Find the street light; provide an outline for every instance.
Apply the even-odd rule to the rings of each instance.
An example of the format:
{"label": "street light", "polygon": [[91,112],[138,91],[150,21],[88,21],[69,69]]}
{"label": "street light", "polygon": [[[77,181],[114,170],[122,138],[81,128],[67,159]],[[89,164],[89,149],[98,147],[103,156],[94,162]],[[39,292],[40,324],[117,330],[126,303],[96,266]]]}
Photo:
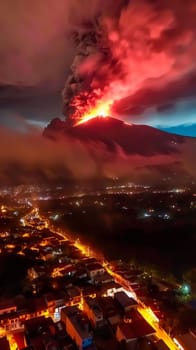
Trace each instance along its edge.
{"label": "street light", "polygon": [[184,295],[189,295],[191,293],[191,289],[190,285],[186,284],[183,284],[180,288],[180,292]]}

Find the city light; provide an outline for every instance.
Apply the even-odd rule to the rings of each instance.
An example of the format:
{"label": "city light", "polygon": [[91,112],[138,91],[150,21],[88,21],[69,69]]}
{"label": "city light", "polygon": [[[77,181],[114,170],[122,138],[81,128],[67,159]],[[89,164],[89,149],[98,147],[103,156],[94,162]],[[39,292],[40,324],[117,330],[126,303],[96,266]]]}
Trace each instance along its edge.
{"label": "city light", "polygon": [[[158,338],[163,340],[170,350],[179,350],[179,346],[165,331],[160,325],[159,319],[152,310],[152,309],[141,302],[137,295],[131,287],[130,282],[120,274],[114,271],[110,263],[105,260],[103,256],[99,253],[94,252],[89,246],[81,242],[79,238],[74,239],[64,231],[55,229],[50,223],[48,219],[40,215],[38,207],[32,209],[32,210],[22,218],[20,220],[23,226],[31,227],[35,227],[40,230],[44,228],[49,228],[49,230],[65,240],[70,240],[75,248],[76,247],[84,256],[91,258],[95,258],[103,267],[114,279],[121,287],[124,292],[130,297],[137,301],[138,305],[137,310],[141,315],[153,328],[156,332],[156,335]],[[51,316],[56,322],[59,318],[59,309],[56,308],[52,314],[47,310],[40,313],[46,317]],[[13,336],[3,330],[2,329],[1,333],[6,334],[9,339],[11,346],[11,350],[16,350],[15,342],[13,340]],[[54,269],[52,273],[52,277],[61,276],[61,270],[64,269],[60,267]],[[186,294],[190,293],[190,286],[186,284],[181,286],[181,290]],[[81,295],[79,306],[83,310],[83,295]],[[48,246],[46,244],[46,240],[42,240],[39,245],[42,247]],[[8,247],[13,249],[14,245],[13,244],[9,244]],[[90,296],[94,298],[97,295],[91,293]],[[35,247],[31,247],[32,250],[39,250]],[[70,302],[71,305],[74,305],[73,302]],[[180,350],[184,350],[181,346]],[[25,316],[28,318],[28,315]]]}
{"label": "city light", "polygon": [[186,296],[187,294],[188,296],[191,292],[191,289],[189,285],[187,284],[183,284],[179,289],[180,293],[181,293]]}

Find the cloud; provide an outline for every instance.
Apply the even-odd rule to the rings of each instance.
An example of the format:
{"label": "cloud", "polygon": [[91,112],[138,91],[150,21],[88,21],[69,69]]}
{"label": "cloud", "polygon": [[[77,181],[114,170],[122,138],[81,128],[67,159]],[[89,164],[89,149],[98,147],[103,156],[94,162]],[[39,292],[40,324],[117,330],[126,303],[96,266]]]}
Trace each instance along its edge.
{"label": "cloud", "polygon": [[[46,89],[51,90],[61,86],[69,69],[74,53],[74,47],[71,38],[71,33],[79,24],[95,17],[97,13],[111,5],[111,1],[106,2],[102,0],[94,0],[90,2],[87,0],[47,0],[43,2],[38,0],[31,1],[21,0],[18,1],[8,0],[0,2],[0,21],[1,25],[0,56],[0,83],[5,85],[26,86],[36,86],[43,85]],[[117,5],[123,1],[116,0]]]}
{"label": "cloud", "polygon": [[39,183],[68,181],[100,179],[117,177],[124,178],[128,178],[138,183],[147,181],[152,183],[161,181],[163,174],[169,174],[173,176],[174,172],[178,172],[178,181],[184,182],[185,176],[192,176],[196,174],[196,170],[192,165],[194,151],[190,151],[193,144],[186,144],[176,152],[168,154],[158,154],[147,156],[136,154],[126,154],[117,144],[115,152],[111,150],[102,142],[84,141],[68,136],[55,142],[43,137],[34,128],[25,133],[18,133],[5,128],[0,131],[1,144],[0,155],[0,164],[1,168],[0,177],[1,184],[5,183],[9,184],[16,183]]}
{"label": "cloud", "polygon": [[[134,123],[143,123],[159,128],[169,128],[175,127],[179,127],[179,131],[181,126],[189,126],[193,125],[194,126],[196,118],[195,119],[196,102],[194,98],[186,99],[180,99],[175,102],[171,103],[166,103],[165,105],[159,104],[151,105],[149,98],[149,106],[147,105],[144,107],[136,107],[131,109],[128,115],[124,114],[124,118],[130,121],[130,120]],[[191,135],[196,136],[195,132],[193,127]],[[184,135],[188,135],[185,129],[184,131]],[[121,106],[125,106],[124,101]]]}
{"label": "cloud", "polygon": [[[156,108],[159,113],[175,110],[176,105],[182,104],[184,105],[186,100],[188,102],[192,102],[192,105],[196,106],[196,102],[194,99],[196,92],[196,72],[182,76],[179,80],[171,81],[164,85],[165,86],[143,88],[139,90],[135,93],[120,100],[114,106],[114,110],[119,114],[130,116],[136,112],[140,115],[150,108]],[[181,107],[179,105],[179,110]]]}
{"label": "cloud", "polygon": [[52,94],[47,95],[47,94],[40,93],[40,95],[33,95],[32,92],[36,92],[31,90],[30,95],[28,95],[28,89],[20,93],[15,89],[8,90],[14,95],[11,97],[5,96],[0,99],[0,127],[4,126],[8,127],[12,129],[24,130],[32,125],[39,128],[43,129],[48,123],[52,119],[60,113],[62,107],[61,105],[62,103],[60,93]]}

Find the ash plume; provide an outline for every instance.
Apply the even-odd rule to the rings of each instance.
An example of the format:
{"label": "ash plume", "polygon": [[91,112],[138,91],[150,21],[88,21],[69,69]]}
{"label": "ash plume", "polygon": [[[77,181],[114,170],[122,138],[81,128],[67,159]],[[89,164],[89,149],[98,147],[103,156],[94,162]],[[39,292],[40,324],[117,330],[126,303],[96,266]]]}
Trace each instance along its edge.
{"label": "ash plume", "polygon": [[[64,106],[63,111],[65,115],[71,123],[77,122],[82,115],[86,114],[100,102],[109,103],[112,115],[131,115],[133,110],[137,110],[142,105],[142,111],[149,107],[141,104],[143,100],[135,101],[134,95],[144,90],[157,91],[166,91],[168,85],[174,82],[186,82],[190,75],[196,71],[195,59],[196,53],[194,42],[194,37],[196,33],[196,27],[194,19],[196,14],[196,7],[193,1],[168,1],[159,0],[155,1],[143,0],[134,0],[119,4],[118,11],[111,14],[105,8],[99,11],[94,18],[85,23],[81,23],[73,34],[73,39],[76,46],[76,54],[71,67],[71,73],[66,81],[63,93]],[[173,100],[183,97],[177,93]],[[184,20],[189,17],[189,21]]]}
{"label": "ash plume", "polygon": [[[111,75],[114,76],[124,70],[120,67],[120,63],[113,54],[109,44],[107,36],[105,32],[106,28],[105,29],[104,19],[109,17],[108,7],[107,6],[101,11],[99,10],[97,15],[92,19],[84,22],[77,26],[76,30],[72,32],[72,39],[76,46],[76,54],[70,68],[70,74],[67,79],[62,93],[63,97],[63,112],[71,123],[71,124],[77,122],[83,114],[95,106],[98,100],[102,99],[103,92],[111,80]],[[109,15],[117,19],[119,11],[126,7],[129,1],[117,1]],[[109,0],[108,5],[112,5]],[[111,72],[108,75],[107,72]]]}

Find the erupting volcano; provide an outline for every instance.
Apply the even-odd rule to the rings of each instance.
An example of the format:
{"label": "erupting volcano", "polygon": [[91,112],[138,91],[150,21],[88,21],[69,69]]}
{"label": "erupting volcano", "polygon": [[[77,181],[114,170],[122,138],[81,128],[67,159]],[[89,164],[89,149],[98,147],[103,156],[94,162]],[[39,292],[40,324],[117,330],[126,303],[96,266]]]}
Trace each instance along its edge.
{"label": "erupting volcano", "polygon": [[133,88],[133,84],[131,89],[129,84],[127,85],[125,77],[127,73],[124,69],[121,61],[118,56],[118,52],[112,51],[109,42],[109,38],[106,38],[103,32],[104,25],[99,17],[95,22],[85,24],[82,32],[74,32],[73,35],[74,42],[76,43],[76,55],[70,68],[70,74],[66,81],[63,92],[63,112],[71,125],[78,125],[82,123],[98,116],[105,117],[113,114],[113,106],[116,101],[126,96],[127,92]]}
{"label": "erupting volcano", "polygon": [[[137,117],[137,114],[151,106],[146,91],[153,91],[152,95],[158,100],[158,105],[162,106],[162,99],[161,88],[177,79],[178,73],[182,75],[188,73],[188,65],[182,69],[182,64],[172,56],[170,46],[164,51],[160,50],[159,41],[165,39],[165,35],[172,30],[174,15],[166,10],[157,13],[155,4],[149,1],[145,5],[145,12],[140,11],[144,6],[143,1],[124,2],[120,12],[111,13],[111,6],[109,12],[99,13],[90,21],[83,21],[79,26],[75,26],[72,36],[75,47],[75,55],[70,68],[70,73],[66,80],[63,91],[63,113],[65,117],[65,121],[55,118],[44,131],[45,136],[54,140],[64,139],[68,149],[70,142],[75,150],[75,145],[79,146],[84,152],[88,152],[88,157],[98,164],[98,174],[125,173],[123,169],[127,168],[126,173],[130,174],[135,166],[136,170],[144,169],[145,174],[156,168],[161,172],[169,174],[172,170],[172,164],[175,170],[181,166],[181,173],[185,171],[183,167],[183,153],[186,147],[195,148],[194,140],[164,132],[149,126],[129,124],[124,121],[125,115],[131,120],[131,111],[136,111],[134,121]],[[104,168],[107,162],[111,164],[110,171]],[[120,165],[115,167],[115,171],[111,170],[115,161]],[[113,118],[119,115],[119,119]]]}
{"label": "erupting volcano", "polygon": [[135,154],[145,156],[149,156],[165,154],[166,155],[178,153],[177,147],[185,142],[186,138],[181,136],[170,134],[159,130],[149,126],[143,125],[128,124],[118,119],[106,115],[96,116],[91,115],[82,118],[77,124],[71,125],[66,121],[62,121],[57,118],[50,123],[44,131],[44,136],[45,136],[54,140],[58,140],[62,138],[81,141],[86,146],[90,143],[96,143],[100,146],[102,143],[110,152],[116,152],[120,148],[124,154]]}
{"label": "erupting volcano", "polygon": [[75,114],[75,120],[78,120],[74,126],[79,125],[88,121],[92,119],[97,117],[101,117],[103,118],[108,117],[111,113],[111,109],[112,101],[103,102],[98,100],[95,106],[87,106],[83,112],[83,115],[80,111],[76,111]]}
{"label": "erupting volcano", "polygon": [[[113,118],[115,107],[115,103],[121,99],[136,88],[146,76],[133,71],[132,74],[132,85],[126,78],[128,73],[129,65],[125,70],[125,65],[122,60],[118,59],[119,51],[122,47],[119,48],[115,40],[115,35],[109,38],[110,44],[104,40],[102,33],[103,28],[103,24],[99,21],[94,23],[88,24],[81,33],[77,32],[72,35],[77,45],[76,55],[72,64],[70,74],[66,81],[63,93],[63,111],[66,117],[65,122],[57,118],[52,121],[44,131],[44,135],[50,138],[55,139],[65,137],[77,141],[82,141],[86,146],[91,142],[97,142],[103,144],[108,150],[113,152],[120,148],[126,154],[135,154],[143,156],[166,155],[178,153],[176,145],[180,145],[184,142],[184,138],[176,135],[171,135],[151,127],[142,125],[129,124],[119,119]],[[158,68],[154,76],[161,74],[161,70]]]}

